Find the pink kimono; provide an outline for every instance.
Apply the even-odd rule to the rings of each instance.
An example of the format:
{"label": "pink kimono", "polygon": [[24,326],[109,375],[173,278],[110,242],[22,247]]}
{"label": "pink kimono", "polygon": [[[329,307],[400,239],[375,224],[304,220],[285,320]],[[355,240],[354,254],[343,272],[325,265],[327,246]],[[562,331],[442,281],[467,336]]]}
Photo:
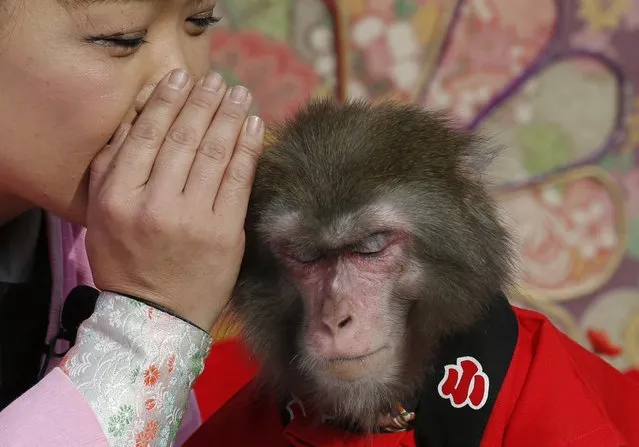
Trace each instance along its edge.
{"label": "pink kimono", "polygon": [[[76,345],[59,364],[51,364],[45,378],[0,413],[0,445],[4,447],[24,446],[55,447],[104,446],[115,445],[168,446],[174,438],[178,447],[199,427],[201,420],[195,396],[191,390],[192,382],[201,372],[211,341],[208,335],[175,318],[144,305],[114,294],[101,294],[94,314],[80,329]],[[49,215],[47,221],[53,283],[50,319],[47,342],[56,335],[63,302],[70,290],[81,284],[93,285],[84,244],[85,230]],[[185,339],[184,332],[192,331],[189,339]],[[153,337],[160,337],[158,343],[153,343]]]}

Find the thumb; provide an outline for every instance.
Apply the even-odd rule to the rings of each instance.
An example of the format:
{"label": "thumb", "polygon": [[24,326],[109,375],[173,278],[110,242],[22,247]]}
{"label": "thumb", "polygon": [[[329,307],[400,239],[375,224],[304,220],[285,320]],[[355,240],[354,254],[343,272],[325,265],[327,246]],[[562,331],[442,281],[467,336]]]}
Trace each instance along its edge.
{"label": "thumb", "polygon": [[111,140],[95,157],[91,163],[89,185],[89,195],[93,195],[102,185],[106,176],[112,167],[114,158],[124,142],[131,128],[131,124],[121,124]]}

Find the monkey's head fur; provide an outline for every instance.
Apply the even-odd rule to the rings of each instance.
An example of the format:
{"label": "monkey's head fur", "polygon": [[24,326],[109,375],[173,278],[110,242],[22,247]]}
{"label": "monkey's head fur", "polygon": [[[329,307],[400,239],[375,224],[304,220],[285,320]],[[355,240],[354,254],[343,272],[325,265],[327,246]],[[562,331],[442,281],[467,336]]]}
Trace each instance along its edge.
{"label": "monkey's head fur", "polygon": [[480,138],[454,129],[442,116],[415,106],[388,102],[376,105],[354,100],[342,105],[329,100],[314,100],[274,131],[275,142],[260,159],[246,223],[246,252],[231,307],[243,323],[246,343],[262,364],[263,379],[281,395],[291,392],[321,413],[372,431],[378,416],[396,403],[416,394],[444,338],[473,324],[509,284],[512,276],[512,253],[508,235],[485,185],[484,172],[495,152],[492,146]]}

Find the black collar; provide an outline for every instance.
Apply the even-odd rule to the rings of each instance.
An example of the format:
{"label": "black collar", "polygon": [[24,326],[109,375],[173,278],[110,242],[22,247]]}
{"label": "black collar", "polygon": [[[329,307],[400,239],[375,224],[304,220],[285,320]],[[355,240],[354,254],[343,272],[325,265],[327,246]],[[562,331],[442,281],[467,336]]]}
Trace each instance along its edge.
{"label": "black collar", "polygon": [[[416,417],[413,424],[417,446],[442,447],[474,447],[480,445],[499,392],[503,384],[516,347],[519,331],[518,321],[510,304],[503,295],[495,304],[481,321],[470,330],[458,335],[446,343],[440,356],[440,360],[433,376],[427,378],[422,395],[416,409]],[[461,372],[460,363],[467,367],[468,372],[481,368],[475,375],[457,374]],[[487,393],[482,392],[482,386],[487,386]]]}
{"label": "black collar", "polygon": [[33,273],[27,282],[15,283],[0,283],[0,340],[0,411],[38,382],[38,373],[42,359],[42,350],[48,326],[52,284],[46,228],[43,221],[36,245],[34,258]]}
{"label": "black collar", "polygon": [[[403,402],[407,411],[415,411],[415,419],[409,423],[408,430],[414,430],[417,446],[440,447],[476,447],[480,445],[498,395],[506,376],[517,343],[519,330],[517,318],[509,302],[504,296],[500,296],[483,318],[476,325],[444,342],[439,359],[432,373],[424,381],[424,392],[416,402]],[[280,413],[284,426],[290,422],[290,412],[282,406]]]}

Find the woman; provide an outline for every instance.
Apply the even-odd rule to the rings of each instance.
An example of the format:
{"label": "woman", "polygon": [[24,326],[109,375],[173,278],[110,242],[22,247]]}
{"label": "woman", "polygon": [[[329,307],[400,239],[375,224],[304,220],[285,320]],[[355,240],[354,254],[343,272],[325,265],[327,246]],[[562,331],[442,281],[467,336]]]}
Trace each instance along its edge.
{"label": "woman", "polygon": [[[248,117],[251,93],[240,85],[229,89],[218,74],[207,72],[210,49],[209,28],[216,23],[213,0],[0,0],[0,306],[0,419],[0,446],[170,445],[176,437],[178,445],[197,425],[197,409],[189,399],[191,385],[200,373],[211,342],[210,331],[231,293],[243,252],[243,223],[256,160],[262,148],[264,125],[258,117]],[[48,374],[38,382],[44,341],[57,353],[67,348],[55,338],[61,328],[61,308],[66,295],[79,284],[93,285],[101,291],[92,316],[82,324],[75,343],[57,367],[49,354]]]}

